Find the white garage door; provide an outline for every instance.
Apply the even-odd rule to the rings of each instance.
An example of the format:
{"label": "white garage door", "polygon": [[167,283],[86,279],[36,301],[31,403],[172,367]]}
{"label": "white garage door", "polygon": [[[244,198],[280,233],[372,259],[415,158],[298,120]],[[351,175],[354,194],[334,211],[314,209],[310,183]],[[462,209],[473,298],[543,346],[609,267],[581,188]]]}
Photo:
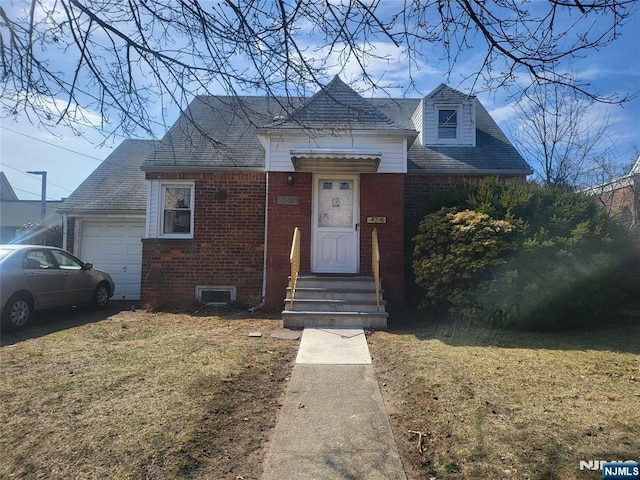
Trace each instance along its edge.
{"label": "white garage door", "polygon": [[112,300],[140,300],[141,269],[142,259],[142,241],[145,227],[143,223],[105,222],[84,222],[82,228],[80,254],[83,260],[93,263],[96,268],[110,273],[114,280],[116,287]]}

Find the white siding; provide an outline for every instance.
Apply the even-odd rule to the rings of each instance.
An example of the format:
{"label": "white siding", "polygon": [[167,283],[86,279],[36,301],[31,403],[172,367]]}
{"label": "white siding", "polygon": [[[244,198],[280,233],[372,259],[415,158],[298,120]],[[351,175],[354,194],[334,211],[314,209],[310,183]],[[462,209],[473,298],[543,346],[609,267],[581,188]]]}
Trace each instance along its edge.
{"label": "white siding", "polygon": [[[440,104],[432,100],[427,100],[424,105],[423,136],[423,145],[458,145],[475,146],[476,142],[476,134],[475,107],[474,100],[467,101],[461,105],[453,105],[449,103]],[[455,108],[458,107],[458,119],[459,123],[458,130],[458,137],[457,141],[439,141],[437,136],[438,120],[438,108]]]}
{"label": "white siding", "polygon": [[160,181],[148,181],[148,188],[147,202],[148,206],[147,211],[146,234],[146,238],[158,238],[159,231],[159,227],[158,223],[159,217],[160,185]]}
{"label": "white siding", "polygon": [[414,127],[419,133],[416,141],[420,143],[420,144],[424,144],[423,126],[424,114],[424,106],[426,100],[422,99],[419,104],[412,116],[411,119],[413,123]]}
{"label": "white siding", "polygon": [[378,173],[406,173],[406,143],[403,137],[384,136],[380,134],[375,136],[369,135],[356,135],[334,136],[311,138],[307,136],[293,137],[271,137],[267,156],[269,160],[268,167],[269,171],[278,171],[283,172],[294,171],[290,156],[291,150],[320,149],[335,149],[361,151],[373,151],[383,153]]}

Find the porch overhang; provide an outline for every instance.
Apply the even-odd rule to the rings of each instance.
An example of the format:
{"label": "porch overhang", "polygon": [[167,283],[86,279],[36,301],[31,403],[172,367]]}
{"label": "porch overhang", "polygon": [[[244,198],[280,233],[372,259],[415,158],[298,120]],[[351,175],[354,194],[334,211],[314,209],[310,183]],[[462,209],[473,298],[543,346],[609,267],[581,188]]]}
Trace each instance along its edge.
{"label": "porch overhang", "polygon": [[290,150],[290,158],[296,172],[321,172],[344,173],[376,173],[382,158],[382,152],[376,151],[344,150],[328,149],[311,149],[307,150]]}

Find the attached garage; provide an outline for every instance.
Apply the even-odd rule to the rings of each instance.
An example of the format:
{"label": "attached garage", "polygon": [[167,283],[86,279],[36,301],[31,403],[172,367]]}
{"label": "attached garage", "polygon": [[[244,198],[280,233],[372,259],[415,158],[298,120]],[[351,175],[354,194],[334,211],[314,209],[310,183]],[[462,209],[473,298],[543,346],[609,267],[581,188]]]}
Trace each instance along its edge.
{"label": "attached garage", "polygon": [[124,140],[102,163],[63,203],[56,211],[64,216],[63,247],[76,254],[85,261],[93,263],[95,267],[112,274],[116,287],[112,300],[140,300],[142,256],[142,239],[145,234],[146,210],[146,183],[144,174],[139,167],[145,159],[153,150],[156,141],[140,140]]}
{"label": "attached garage", "polygon": [[86,261],[92,262],[96,268],[103,270],[111,274],[116,285],[113,300],[140,300],[140,292],[142,256],[142,240],[145,229],[145,222],[83,222],[81,227],[79,255]]}

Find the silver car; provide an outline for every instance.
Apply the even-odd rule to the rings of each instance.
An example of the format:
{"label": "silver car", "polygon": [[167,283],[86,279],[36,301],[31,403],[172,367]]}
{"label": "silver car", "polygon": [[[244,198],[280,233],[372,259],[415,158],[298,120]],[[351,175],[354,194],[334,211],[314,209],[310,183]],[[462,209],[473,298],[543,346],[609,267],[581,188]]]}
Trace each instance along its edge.
{"label": "silver car", "polygon": [[84,262],[68,252],[56,247],[33,245],[0,245],[0,291],[2,326],[8,329],[22,328],[27,324],[32,312],[39,310],[56,307],[88,304],[96,308],[105,308],[116,287],[111,277],[108,273],[93,268],[93,264]]}

